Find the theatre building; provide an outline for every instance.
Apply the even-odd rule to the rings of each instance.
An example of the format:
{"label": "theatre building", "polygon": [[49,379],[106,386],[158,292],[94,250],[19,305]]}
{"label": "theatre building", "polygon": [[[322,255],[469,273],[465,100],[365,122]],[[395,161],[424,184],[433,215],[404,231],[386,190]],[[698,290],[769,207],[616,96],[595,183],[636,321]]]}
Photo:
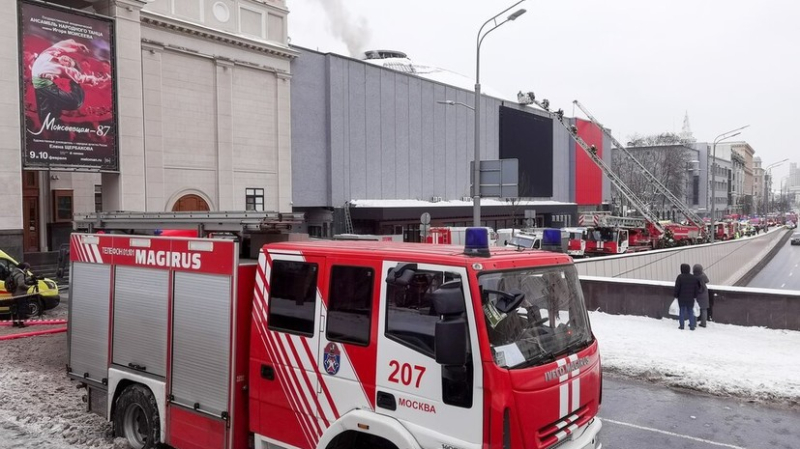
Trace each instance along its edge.
{"label": "theatre building", "polygon": [[57,250],[69,231],[73,215],[97,211],[255,210],[292,212],[290,93],[291,89],[290,63],[299,54],[287,46],[286,0],[7,0],[0,18],[0,202],[0,249],[15,255]]}

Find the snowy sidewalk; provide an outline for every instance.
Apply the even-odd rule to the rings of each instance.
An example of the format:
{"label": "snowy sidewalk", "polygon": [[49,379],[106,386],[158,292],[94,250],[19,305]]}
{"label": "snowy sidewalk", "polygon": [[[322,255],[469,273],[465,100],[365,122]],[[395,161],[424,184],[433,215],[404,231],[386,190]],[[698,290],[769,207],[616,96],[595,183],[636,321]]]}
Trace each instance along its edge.
{"label": "snowy sidewalk", "polygon": [[707,328],[699,327],[694,331],[678,329],[677,320],[669,319],[660,320],[646,317],[611,315],[600,312],[590,312],[591,326],[599,342],[603,367],[624,375],[658,381],[673,386],[685,387],[718,395],[757,399],[763,401],[777,400],[796,404],[800,402],[800,332],[729,325],[709,322]]}

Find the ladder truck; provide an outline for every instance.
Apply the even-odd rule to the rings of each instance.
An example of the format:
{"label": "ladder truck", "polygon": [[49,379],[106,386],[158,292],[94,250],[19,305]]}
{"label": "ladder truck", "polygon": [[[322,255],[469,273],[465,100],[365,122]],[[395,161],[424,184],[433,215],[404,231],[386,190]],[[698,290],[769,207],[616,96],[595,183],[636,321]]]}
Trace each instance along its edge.
{"label": "ladder truck", "polygon": [[597,126],[609,139],[615,147],[636,164],[649,183],[653,185],[657,191],[665,197],[675,209],[681,212],[687,219],[691,225],[696,226],[699,231],[701,238],[705,239],[707,234],[706,230],[706,226],[702,218],[689,208],[684,202],[679,199],[655,176],[626,148],[618,141],[613,136],[588,110],[588,109],[577,100],[573,100],[573,104],[579,108],[595,126]]}
{"label": "ladder truck", "polygon": [[208,213],[113,213],[76,217],[71,242],[67,375],[85,389],[85,407],[112,422],[115,434],[135,449],[151,449],[165,445],[177,449],[394,449],[452,448],[601,449],[602,374],[598,341],[593,335],[576,267],[569,255],[491,247],[486,228],[467,228],[463,246],[374,241],[295,240],[284,232],[299,217],[293,214],[216,212]]}
{"label": "ladder truck", "polygon": [[[598,155],[596,147],[588,144],[578,135],[577,126],[568,123],[565,119],[563,110],[551,111],[549,101],[545,99],[541,101],[537,100],[532,92],[525,93],[521,92],[518,95],[518,103],[526,105],[535,104],[556,118],[561,125],[566,129],[572,138],[595,164],[603,172],[626,199],[637,208],[642,217],[637,223],[643,227],[629,229],[636,229],[636,234],[642,236],[637,240],[637,247],[649,245],[650,249],[655,248],[658,240],[667,233],[665,228],[659,223],[659,219],[649,208]],[[618,230],[615,234],[614,221],[605,221],[605,225],[598,225],[598,227],[607,227],[608,232],[590,233],[586,248],[586,253],[621,254],[627,252],[631,246],[629,241],[630,235],[629,230]],[[614,217],[622,222],[631,217]],[[600,240],[593,240],[593,236],[597,236]]]}

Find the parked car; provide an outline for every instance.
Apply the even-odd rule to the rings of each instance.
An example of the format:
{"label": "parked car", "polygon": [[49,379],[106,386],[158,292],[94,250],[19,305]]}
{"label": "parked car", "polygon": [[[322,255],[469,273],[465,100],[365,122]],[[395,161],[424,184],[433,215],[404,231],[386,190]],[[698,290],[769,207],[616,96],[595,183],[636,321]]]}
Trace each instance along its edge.
{"label": "parked car", "polygon": [[795,232],[792,236],[790,241],[791,245],[800,245],[800,232]]}
{"label": "parked car", "polygon": [[[54,281],[47,278],[38,278],[37,285],[29,287],[28,294],[35,295],[30,302],[29,316],[40,316],[44,311],[52,309],[59,305],[60,301],[59,289],[57,285]],[[11,268],[18,266],[18,262],[2,250],[0,250],[0,300],[8,299],[13,295],[5,290],[5,280],[8,276]],[[10,306],[0,305],[0,315],[6,315],[10,313]],[[36,277],[31,270],[27,270],[27,275],[31,277]]]}

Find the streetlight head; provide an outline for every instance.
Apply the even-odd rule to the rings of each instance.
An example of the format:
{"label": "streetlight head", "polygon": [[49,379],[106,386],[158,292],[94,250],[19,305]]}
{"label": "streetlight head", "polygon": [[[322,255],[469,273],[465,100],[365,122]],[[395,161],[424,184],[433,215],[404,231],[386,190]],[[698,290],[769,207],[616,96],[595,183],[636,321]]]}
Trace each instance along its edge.
{"label": "streetlight head", "polygon": [[527,12],[525,8],[518,10],[513,13],[507,17],[508,22],[509,21],[513,21],[517,19],[519,17]]}
{"label": "streetlight head", "polygon": [[450,105],[455,105],[455,102],[451,100],[440,100],[436,102],[439,104]]}

